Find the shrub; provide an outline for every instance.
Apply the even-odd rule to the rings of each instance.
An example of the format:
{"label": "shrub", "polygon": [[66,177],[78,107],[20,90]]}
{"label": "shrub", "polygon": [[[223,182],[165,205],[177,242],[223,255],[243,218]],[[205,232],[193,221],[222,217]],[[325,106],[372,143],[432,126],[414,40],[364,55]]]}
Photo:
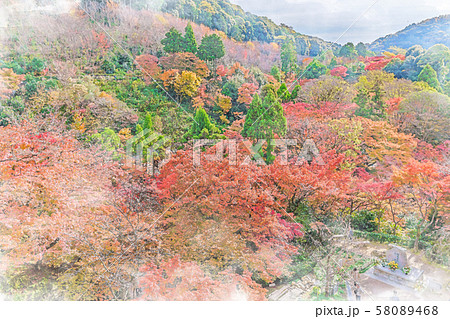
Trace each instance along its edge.
{"label": "shrub", "polygon": [[[405,247],[410,248],[414,247],[414,239],[405,238],[393,235],[381,233],[369,232],[354,230],[354,235],[357,237],[363,238],[374,241],[382,243],[394,243]],[[419,240],[419,249],[429,249],[432,245],[432,244],[422,240]]]}
{"label": "shrub", "polygon": [[113,74],[115,71],[115,64],[108,60],[104,60],[102,64],[101,69],[107,74]]}
{"label": "shrub", "polygon": [[351,218],[351,222],[353,227],[354,228],[361,231],[373,232],[377,230],[377,226],[376,219],[377,217],[376,212],[372,211],[358,211],[353,214]]}

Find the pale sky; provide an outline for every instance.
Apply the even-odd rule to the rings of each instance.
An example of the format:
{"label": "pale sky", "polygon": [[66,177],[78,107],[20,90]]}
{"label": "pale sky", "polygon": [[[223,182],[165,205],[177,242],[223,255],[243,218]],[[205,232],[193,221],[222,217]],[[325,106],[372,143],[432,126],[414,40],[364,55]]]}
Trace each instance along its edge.
{"label": "pale sky", "polygon": [[[378,38],[398,31],[410,24],[419,22],[423,20],[445,14],[450,14],[450,0],[321,0],[229,0],[233,3],[240,5],[245,11],[268,17],[277,23],[283,23],[293,27],[297,31],[304,34],[317,36],[329,41],[336,41],[354,21],[360,18],[337,42],[342,44],[350,41],[355,43],[360,42],[372,42]],[[365,11],[366,13],[360,17]]]}

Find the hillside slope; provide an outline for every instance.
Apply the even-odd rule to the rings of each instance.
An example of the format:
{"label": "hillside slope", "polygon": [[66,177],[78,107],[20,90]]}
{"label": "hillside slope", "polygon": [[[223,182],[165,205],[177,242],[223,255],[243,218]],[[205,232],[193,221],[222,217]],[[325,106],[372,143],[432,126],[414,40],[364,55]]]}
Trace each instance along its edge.
{"label": "hillside slope", "polygon": [[197,23],[205,25],[213,29],[222,31],[230,37],[240,41],[254,41],[283,43],[287,37],[294,38],[297,52],[302,55],[309,55],[314,56],[331,47],[338,48],[339,44],[333,44],[322,39],[298,33],[289,26],[282,24],[278,25],[268,18],[255,15],[244,11],[240,6],[232,4],[227,0],[166,0],[160,9],[165,12],[170,13],[181,18],[188,19]]}
{"label": "hillside slope", "polygon": [[377,39],[370,45],[370,49],[377,52],[383,51],[389,49],[389,47],[394,46],[407,49],[414,45],[420,45],[426,49],[427,49],[436,44],[443,44],[450,47],[450,14],[441,16],[425,20],[419,23],[411,24],[404,29],[396,33]]}

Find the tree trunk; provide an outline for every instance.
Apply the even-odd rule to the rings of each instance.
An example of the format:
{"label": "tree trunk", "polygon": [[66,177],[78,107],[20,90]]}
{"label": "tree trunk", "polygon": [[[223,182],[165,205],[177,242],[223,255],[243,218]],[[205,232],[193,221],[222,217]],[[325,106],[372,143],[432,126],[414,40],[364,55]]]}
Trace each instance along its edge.
{"label": "tree trunk", "polygon": [[326,297],[329,297],[330,295],[330,278],[329,274],[330,270],[329,263],[330,265],[330,255],[327,256],[326,269],[325,286],[325,293]]}
{"label": "tree trunk", "polygon": [[414,250],[417,252],[419,249],[419,240],[421,236],[422,232],[423,221],[421,221],[417,228],[416,236],[414,244]]}

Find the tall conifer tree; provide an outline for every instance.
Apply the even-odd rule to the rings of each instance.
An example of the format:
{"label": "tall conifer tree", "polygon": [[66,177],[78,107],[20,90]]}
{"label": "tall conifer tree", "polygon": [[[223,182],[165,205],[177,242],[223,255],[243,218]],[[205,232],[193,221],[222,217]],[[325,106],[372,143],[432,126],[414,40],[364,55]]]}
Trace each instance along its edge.
{"label": "tall conifer tree", "polygon": [[197,52],[197,44],[194,33],[193,29],[190,23],[189,22],[185,29],[184,41],[183,46],[184,52],[190,52],[194,54]]}

